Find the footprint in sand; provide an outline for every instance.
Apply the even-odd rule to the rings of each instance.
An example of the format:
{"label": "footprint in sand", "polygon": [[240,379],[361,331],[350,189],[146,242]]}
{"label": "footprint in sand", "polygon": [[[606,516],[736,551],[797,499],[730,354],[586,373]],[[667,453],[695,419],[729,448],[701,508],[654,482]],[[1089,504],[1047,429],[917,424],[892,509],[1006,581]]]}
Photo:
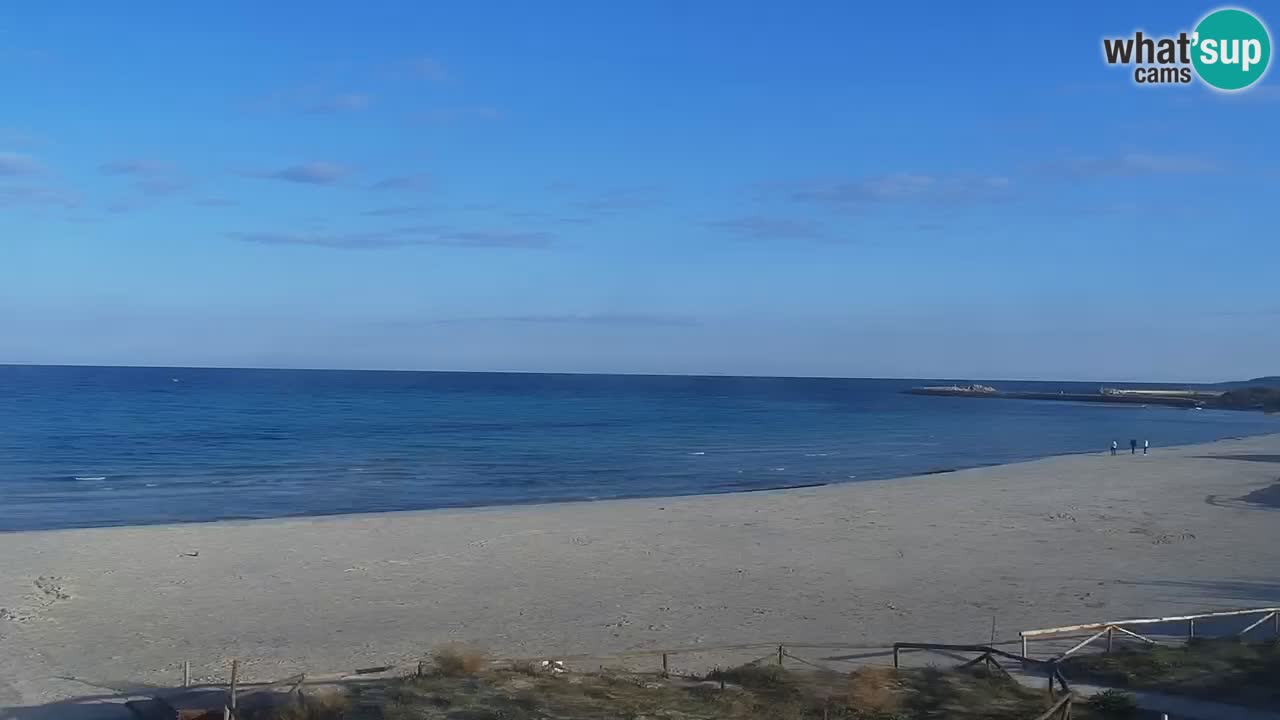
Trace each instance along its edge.
{"label": "footprint in sand", "polygon": [[40,592],[40,597],[36,598],[46,605],[50,605],[55,602],[69,600],[71,599],[71,595],[65,590],[64,579],[60,577],[52,576],[41,576],[34,581],[35,588]]}
{"label": "footprint in sand", "polygon": [[1184,531],[1180,532],[1160,532],[1151,528],[1145,527],[1136,527],[1130,530],[1130,534],[1135,534],[1142,535],[1148,538],[1153,545],[1167,545],[1185,541],[1195,540],[1196,536],[1192,533]]}
{"label": "footprint in sand", "polygon": [[30,617],[20,611],[8,608],[0,608],[0,621],[24,622]]}
{"label": "footprint in sand", "polygon": [[41,611],[46,609],[59,602],[69,600],[73,597],[67,592],[64,579],[56,576],[40,576],[32,584],[36,591],[26,597],[33,606],[18,608],[0,608],[0,621],[25,622],[37,617]]}

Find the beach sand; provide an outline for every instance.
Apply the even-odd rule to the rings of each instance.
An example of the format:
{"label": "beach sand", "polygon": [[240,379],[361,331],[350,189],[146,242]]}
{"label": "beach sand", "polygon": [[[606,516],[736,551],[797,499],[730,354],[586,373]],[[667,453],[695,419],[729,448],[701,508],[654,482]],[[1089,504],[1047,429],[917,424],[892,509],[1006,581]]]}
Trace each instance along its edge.
{"label": "beach sand", "polygon": [[300,670],[339,671],[417,658],[451,640],[475,645],[501,656],[540,656],[754,642],[846,642],[852,646],[886,646],[895,641],[986,642],[994,615],[1001,639],[1017,638],[1017,630],[1081,622],[1280,603],[1280,515],[1275,508],[1241,498],[1280,482],[1280,434],[1172,449],[1156,448],[1150,456],[1077,455],[929,476],[791,490],[707,496],[317,518],[0,534],[0,708],[0,718],[71,717],[55,701],[179,681],[182,660],[190,660],[195,678],[224,678],[229,658],[242,658],[249,679],[276,679]]}

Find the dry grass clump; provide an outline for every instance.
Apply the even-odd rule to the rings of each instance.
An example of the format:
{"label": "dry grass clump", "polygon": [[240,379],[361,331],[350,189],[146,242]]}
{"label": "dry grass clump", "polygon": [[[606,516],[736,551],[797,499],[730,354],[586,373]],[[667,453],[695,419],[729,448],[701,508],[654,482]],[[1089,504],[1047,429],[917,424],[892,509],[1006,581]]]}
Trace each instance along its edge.
{"label": "dry grass clump", "polygon": [[468,677],[476,675],[486,668],[488,663],[483,653],[473,649],[455,645],[438,648],[432,656],[436,674],[448,677]]}
{"label": "dry grass clump", "polygon": [[749,664],[725,669],[715,669],[706,675],[707,680],[720,681],[733,684],[748,689],[775,692],[784,691],[792,688],[794,684],[792,674],[780,666],[764,664]]}
{"label": "dry grass clump", "polygon": [[901,709],[902,703],[897,671],[893,668],[881,667],[865,667],[849,674],[847,702],[848,706],[864,712],[878,714],[889,714],[896,713]]}

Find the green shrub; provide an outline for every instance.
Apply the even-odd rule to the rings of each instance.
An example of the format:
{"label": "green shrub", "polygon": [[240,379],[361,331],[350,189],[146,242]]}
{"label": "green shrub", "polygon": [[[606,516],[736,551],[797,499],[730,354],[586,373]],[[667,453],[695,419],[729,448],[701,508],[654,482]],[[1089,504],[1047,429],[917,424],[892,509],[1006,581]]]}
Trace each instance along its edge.
{"label": "green shrub", "polygon": [[1133,697],[1127,693],[1119,690],[1110,689],[1096,694],[1088,701],[1090,709],[1106,720],[1124,720],[1130,718],[1136,718],[1138,713],[1138,707]]}

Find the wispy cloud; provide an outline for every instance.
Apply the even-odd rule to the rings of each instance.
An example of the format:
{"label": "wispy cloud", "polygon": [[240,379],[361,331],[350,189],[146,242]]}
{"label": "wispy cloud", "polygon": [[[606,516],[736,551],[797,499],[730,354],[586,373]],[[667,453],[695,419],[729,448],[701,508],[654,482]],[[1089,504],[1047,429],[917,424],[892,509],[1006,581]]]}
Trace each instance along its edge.
{"label": "wispy cloud", "polygon": [[105,207],[105,211],[110,214],[121,214],[130,213],[143,207],[143,203],[136,199],[125,199],[110,202]]}
{"label": "wispy cloud", "polygon": [[154,196],[168,195],[187,189],[190,183],[175,170],[166,164],[146,160],[129,159],[112,161],[104,164],[99,168],[104,174],[116,176],[127,176],[135,179],[135,187],[144,194]]}
{"label": "wispy cloud", "polygon": [[709,226],[742,238],[757,240],[789,240],[793,239],[808,240],[824,238],[824,231],[813,222],[802,219],[754,215],[721,220],[708,223]]}
{"label": "wispy cloud", "polygon": [[819,205],[835,209],[855,210],[886,203],[931,202],[955,203],[993,200],[1005,196],[1010,188],[1010,179],[1002,176],[945,176],[905,173],[898,173],[847,180],[812,182],[786,188],[786,194],[794,201]]}
{"label": "wispy cloud", "polygon": [[399,191],[422,190],[428,189],[431,184],[429,178],[423,175],[401,175],[388,177],[371,184],[370,189],[382,191]]}
{"label": "wispy cloud", "polygon": [[541,248],[551,244],[553,237],[548,233],[498,230],[460,230],[439,226],[413,226],[399,228],[359,232],[324,233],[320,232],[239,232],[229,234],[233,239],[252,243],[272,245],[295,245],[350,249],[374,250],[413,246],[436,246],[486,248]]}
{"label": "wispy cloud", "polygon": [[239,204],[234,200],[222,197],[213,196],[197,199],[196,204],[206,207],[231,207]]}
{"label": "wispy cloud", "polygon": [[8,177],[37,175],[44,171],[43,167],[33,156],[12,152],[0,152],[0,177]]}
{"label": "wispy cloud", "polygon": [[485,105],[469,106],[438,108],[418,112],[410,116],[411,121],[426,124],[461,124],[471,122],[493,122],[504,118],[504,113],[497,108]]}
{"label": "wispy cloud", "polygon": [[423,56],[410,59],[404,63],[404,67],[412,77],[435,83],[443,83],[451,80],[451,74],[443,63],[432,57]]}
{"label": "wispy cloud", "polygon": [[353,172],[348,168],[342,165],[326,162],[311,162],[272,170],[248,173],[252,177],[280,180],[294,183],[316,185],[333,185],[347,177]]}
{"label": "wispy cloud", "polygon": [[642,313],[589,313],[587,314],[530,314],[465,318],[455,318],[436,320],[432,324],[503,324],[526,325],[577,325],[619,327],[691,327],[699,324],[695,318],[677,315]]}
{"label": "wispy cloud", "polygon": [[656,186],[634,186],[603,191],[592,196],[580,199],[574,203],[575,207],[594,213],[606,214],[629,210],[647,209],[659,206],[663,203],[663,195],[661,189]]}
{"label": "wispy cloud", "polygon": [[32,208],[51,207],[74,208],[81,206],[81,199],[76,193],[59,185],[42,164],[33,156],[14,152],[0,151],[0,179],[6,182],[0,185],[0,208]]}
{"label": "wispy cloud", "polygon": [[36,135],[11,128],[0,128],[0,145],[12,147],[21,147],[26,148],[41,144],[42,138]]}
{"label": "wispy cloud", "polygon": [[166,168],[162,165],[151,161],[131,159],[132,160],[118,160],[105,163],[99,168],[104,174],[115,175],[148,176],[162,173]]}
{"label": "wispy cloud", "polygon": [[306,85],[273,91],[247,101],[243,107],[250,112],[298,112],[312,114],[334,114],[362,112],[369,109],[374,103],[374,97],[362,91],[336,91],[331,87],[326,87],[324,83],[312,83]]}
{"label": "wispy cloud", "polygon": [[427,208],[423,206],[388,206],[367,210],[360,213],[360,215],[368,217],[384,217],[407,216],[421,214],[426,212]]}
{"label": "wispy cloud", "polygon": [[29,207],[58,207],[70,209],[79,207],[81,203],[80,197],[73,192],[61,188],[36,185],[0,185],[0,207],[10,208]]}
{"label": "wispy cloud", "polygon": [[1115,177],[1169,175],[1197,175],[1214,173],[1223,170],[1221,164],[1206,158],[1185,154],[1165,154],[1142,152],[1132,152],[1113,156],[1084,156],[1046,163],[1043,167],[1048,173],[1078,177]]}
{"label": "wispy cloud", "polygon": [[[594,221],[590,218],[570,215],[566,215],[534,210],[518,210],[512,209],[502,214],[509,219],[524,222],[536,222],[573,225],[589,224]],[[497,208],[488,208],[485,210],[492,210]]]}
{"label": "wispy cloud", "polygon": [[373,104],[373,99],[368,95],[360,93],[343,93],[314,99],[303,104],[303,109],[310,113],[317,114],[330,114],[360,112],[368,109]]}

